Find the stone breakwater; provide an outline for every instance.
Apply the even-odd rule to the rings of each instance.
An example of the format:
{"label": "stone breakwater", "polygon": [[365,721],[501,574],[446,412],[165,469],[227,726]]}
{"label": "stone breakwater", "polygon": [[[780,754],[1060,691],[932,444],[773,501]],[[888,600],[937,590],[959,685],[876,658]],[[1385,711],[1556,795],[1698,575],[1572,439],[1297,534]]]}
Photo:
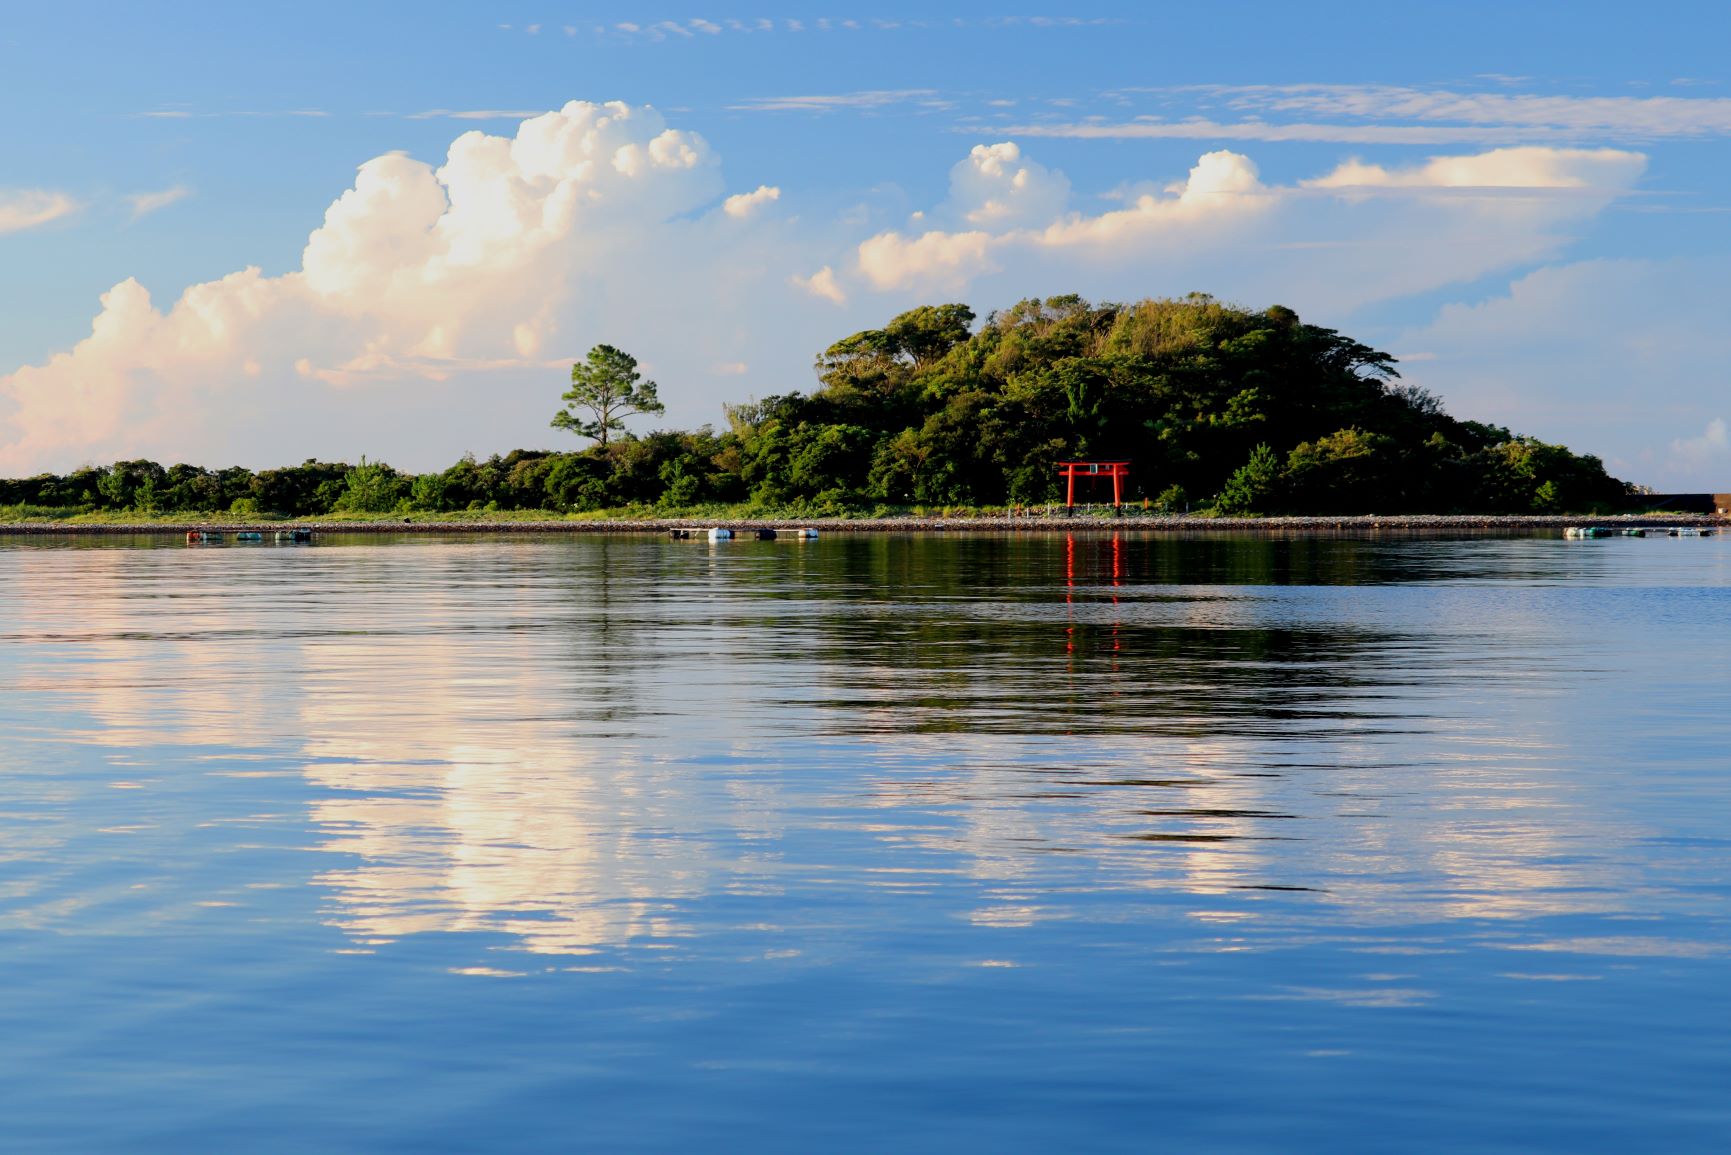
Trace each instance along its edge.
{"label": "stone breakwater", "polygon": [[367,521],[170,521],[147,523],[0,523],[0,536],[120,536],[181,535],[194,530],[271,533],[292,529],[309,529],[321,535],[482,534],[520,534],[531,535],[664,533],[674,528],[693,529],[722,525],[735,530],[815,528],[828,533],[1128,531],[1145,532],[1237,532],[1314,534],[1415,533],[1473,533],[1564,529],[1570,526],[1613,528],[1716,527],[1731,525],[1731,518],[1696,515],[1665,516],[1629,515],[1602,517],[1540,515],[1522,516],[1430,515],[1291,516],[1252,518],[1217,518],[1136,513],[1122,516],[901,516],[881,518],[745,519],[668,518],[601,520],[445,521],[408,518]]}

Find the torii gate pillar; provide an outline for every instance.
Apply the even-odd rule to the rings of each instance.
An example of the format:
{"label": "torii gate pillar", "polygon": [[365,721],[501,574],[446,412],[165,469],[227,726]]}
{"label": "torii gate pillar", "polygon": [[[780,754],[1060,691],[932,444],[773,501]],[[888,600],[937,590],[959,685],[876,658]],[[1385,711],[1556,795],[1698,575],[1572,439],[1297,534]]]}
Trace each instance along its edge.
{"label": "torii gate pillar", "polygon": [[1110,477],[1113,485],[1113,503],[1115,507],[1122,505],[1123,485],[1129,472],[1127,459],[1106,461],[1063,461],[1058,463],[1060,476],[1066,480],[1066,508],[1074,508],[1076,478],[1080,477],[1087,479]]}

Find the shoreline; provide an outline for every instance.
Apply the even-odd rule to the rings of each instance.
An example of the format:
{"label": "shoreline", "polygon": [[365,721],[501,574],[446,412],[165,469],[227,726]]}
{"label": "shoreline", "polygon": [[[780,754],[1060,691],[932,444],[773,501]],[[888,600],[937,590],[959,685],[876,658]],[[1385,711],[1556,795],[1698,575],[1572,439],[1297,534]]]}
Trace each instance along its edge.
{"label": "shoreline", "polygon": [[314,519],[266,522],[218,519],[127,523],[32,522],[0,523],[0,537],[168,536],[199,530],[272,533],[300,528],[321,535],[485,534],[538,536],[665,533],[670,530],[723,526],[737,531],[813,529],[828,533],[1127,531],[1184,533],[1207,532],[1463,532],[1549,530],[1575,526],[1617,529],[1683,527],[1731,527],[1731,517],[1695,514],[1666,517],[1643,514],[1599,516],[1535,515],[1408,515],[1294,516],[1238,518],[1135,514],[1123,516],[1021,516],[846,518],[648,518],[644,519],[425,521],[412,520],[324,521]]}

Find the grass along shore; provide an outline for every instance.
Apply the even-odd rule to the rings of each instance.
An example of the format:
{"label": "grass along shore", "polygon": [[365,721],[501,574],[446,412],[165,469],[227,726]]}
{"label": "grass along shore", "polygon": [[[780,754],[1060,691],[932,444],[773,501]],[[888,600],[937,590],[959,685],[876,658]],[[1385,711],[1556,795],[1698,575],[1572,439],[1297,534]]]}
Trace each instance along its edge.
{"label": "grass along shore", "polygon": [[0,507],[0,536],[94,536],[180,534],[193,530],[260,531],[307,529],[326,534],[480,533],[580,534],[665,532],[670,529],[721,526],[744,530],[814,527],[834,532],[1011,531],[1093,530],[1192,531],[1434,532],[1561,529],[1570,526],[1641,528],[1731,526],[1731,517],[1655,512],[1614,515],[1497,515],[1445,514],[1226,517],[1207,514],[1154,513],[1126,506],[1115,516],[1109,507],[1091,506],[1066,514],[1061,506],[1030,509],[903,509],[844,515],[732,507],[684,511],[633,509],[565,514],[542,511],[469,511],[444,513],[344,514],[295,519],[224,514],[158,516],[110,512],[55,516],[57,510],[19,517],[20,509]]}

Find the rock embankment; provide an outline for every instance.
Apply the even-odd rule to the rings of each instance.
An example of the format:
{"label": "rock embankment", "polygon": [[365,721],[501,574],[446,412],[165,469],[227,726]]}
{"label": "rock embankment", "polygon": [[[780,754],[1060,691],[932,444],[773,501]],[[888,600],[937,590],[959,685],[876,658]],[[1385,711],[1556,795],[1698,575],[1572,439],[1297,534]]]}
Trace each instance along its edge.
{"label": "rock embankment", "polygon": [[1521,516],[1433,515],[1288,516],[1251,518],[1221,518],[1137,513],[1114,517],[1095,514],[1057,515],[899,516],[881,518],[747,519],[486,520],[454,521],[409,518],[366,521],[319,521],[250,522],[221,520],[138,523],[37,522],[0,524],[0,535],[39,536],[105,536],[182,535],[191,530],[254,531],[269,533],[289,529],[309,529],[321,535],[434,534],[525,534],[532,535],[662,533],[675,528],[704,528],[721,524],[736,530],[814,528],[835,533],[1121,531],[1154,532],[1238,532],[1312,534],[1495,532],[1500,531],[1559,530],[1569,526],[1602,526],[1610,529],[1731,526],[1731,518],[1696,515],[1627,515],[1603,517],[1541,515]]}

